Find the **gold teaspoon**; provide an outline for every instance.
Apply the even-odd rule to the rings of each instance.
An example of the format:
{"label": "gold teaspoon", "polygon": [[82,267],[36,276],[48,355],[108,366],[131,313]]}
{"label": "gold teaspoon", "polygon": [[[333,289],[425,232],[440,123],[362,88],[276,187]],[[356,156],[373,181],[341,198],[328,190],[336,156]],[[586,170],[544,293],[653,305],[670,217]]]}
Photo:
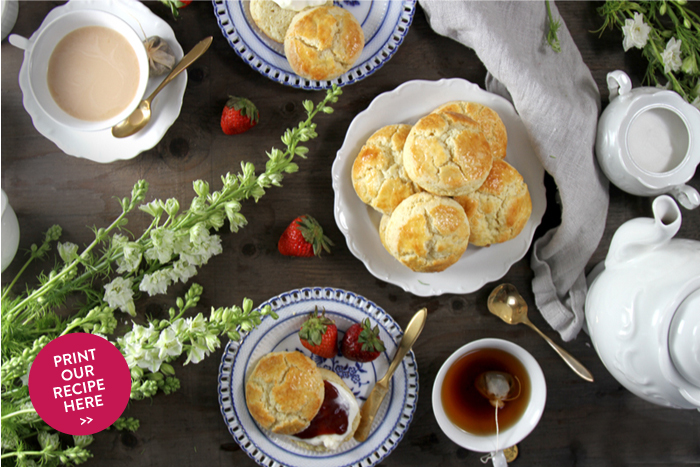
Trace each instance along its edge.
{"label": "gold teaspoon", "polygon": [[509,324],[517,324],[524,323],[538,333],[561,357],[573,371],[586,381],[593,382],[594,380],[592,374],[574,357],[555,343],[535,326],[527,317],[528,307],[525,301],[514,286],[510,284],[501,284],[494,289],[489,296],[487,301],[487,305],[490,312]]}
{"label": "gold teaspoon", "polygon": [[375,416],[382,402],[388,391],[390,381],[395,371],[405,356],[410,350],[420,334],[424,326],[427,316],[427,309],[422,307],[412,318],[407,326],[396,353],[386,373],[376,384],[368,396],[360,411],[361,418],[357,429],[354,435],[355,440],[362,442],[366,440],[368,436]]}
{"label": "gold teaspoon", "polygon": [[156,95],[169,83],[194,62],[208,49],[214,37],[210,36],[201,41],[187,54],[183,58],[172,70],[169,74],[151,94],[148,98],[141,101],[136,109],[124,120],[116,125],[112,129],[112,135],[117,138],[122,138],[130,136],[134,134],[146,126],[152,117],[151,104]]}

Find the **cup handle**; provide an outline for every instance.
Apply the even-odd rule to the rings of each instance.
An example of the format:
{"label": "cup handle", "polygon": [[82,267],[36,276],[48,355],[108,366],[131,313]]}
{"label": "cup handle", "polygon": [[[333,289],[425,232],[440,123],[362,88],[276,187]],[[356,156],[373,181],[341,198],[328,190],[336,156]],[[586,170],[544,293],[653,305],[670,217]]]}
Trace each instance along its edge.
{"label": "cup handle", "polygon": [[495,467],[507,467],[507,461],[504,454],[503,450],[499,450],[499,451],[492,452],[490,453],[492,462],[494,466]]}
{"label": "cup handle", "polygon": [[700,195],[696,189],[687,185],[679,185],[672,187],[669,191],[678,202],[682,206],[687,209],[691,210],[697,208],[700,204]]}
{"label": "cup handle", "polygon": [[618,95],[622,96],[630,92],[632,87],[631,80],[627,74],[620,70],[615,70],[607,74],[607,81],[609,93],[609,100],[611,101],[615,99]]}
{"label": "cup handle", "polygon": [[28,39],[16,34],[12,34],[8,36],[8,42],[12,45],[20,49],[25,50],[27,49],[29,43]]}

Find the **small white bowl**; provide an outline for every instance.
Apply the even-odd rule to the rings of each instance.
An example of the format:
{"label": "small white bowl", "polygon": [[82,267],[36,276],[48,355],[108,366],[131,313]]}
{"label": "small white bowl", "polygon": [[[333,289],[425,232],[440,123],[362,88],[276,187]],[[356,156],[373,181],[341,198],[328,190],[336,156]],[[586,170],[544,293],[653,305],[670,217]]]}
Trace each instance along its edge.
{"label": "small white bowl", "polygon": [[[42,110],[56,122],[80,131],[96,131],[110,128],[130,115],[142,99],[148,83],[149,71],[148,58],[141,38],[128,24],[116,16],[101,10],[82,9],[65,13],[35,32],[29,40],[13,34],[8,38],[12,44],[25,50],[24,60],[28,62],[28,72],[31,91]],[[47,78],[49,60],[57,44],[68,34],[77,29],[89,26],[101,26],[114,30],[126,39],[135,52],[138,62],[139,81],[135,96],[122,112],[112,118],[99,121],[91,121],[79,119],[66,113],[54,100],[49,89]]]}
{"label": "small white bowl", "polygon": [[[432,403],[434,414],[441,429],[451,440],[460,446],[472,451],[492,453],[494,465],[502,465],[505,460],[502,453],[503,449],[513,446],[523,440],[535,427],[538,423],[544,410],[546,399],[546,385],[543,373],[539,365],[532,355],[516,344],[502,339],[488,338],[471,342],[463,346],[453,353],[441,367],[434,382],[432,394]],[[488,436],[475,435],[462,430],[451,422],[444,410],[441,394],[443,382],[448,369],[462,356],[475,350],[488,348],[502,350],[512,355],[522,363],[530,378],[531,388],[530,400],[521,418],[512,426],[496,435]]]}

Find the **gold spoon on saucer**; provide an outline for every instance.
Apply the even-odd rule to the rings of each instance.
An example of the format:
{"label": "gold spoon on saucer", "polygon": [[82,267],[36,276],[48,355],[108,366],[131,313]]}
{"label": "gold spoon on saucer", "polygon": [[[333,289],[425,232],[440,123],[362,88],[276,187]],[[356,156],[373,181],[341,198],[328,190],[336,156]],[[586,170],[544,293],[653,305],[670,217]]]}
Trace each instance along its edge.
{"label": "gold spoon on saucer", "polygon": [[523,298],[512,284],[501,284],[494,289],[489,296],[487,301],[487,305],[490,312],[509,324],[517,324],[524,323],[535,331],[548,342],[548,343],[562,358],[573,371],[586,381],[593,382],[593,377],[589,370],[584,367],[581,363],[566,351],[559,346],[537,328],[527,317],[528,306]]}
{"label": "gold spoon on saucer", "polygon": [[201,41],[187,54],[183,58],[172,70],[169,74],[151,94],[148,98],[141,101],[136,109],[124,120],[116,125],[112,129],[112,135],[117,138],[122,138],[130,136],[134,134],[146,126],[152,117],[151,104],[156,95],[169,83],[194,62],[208,49],[214,37],[210,36]]}

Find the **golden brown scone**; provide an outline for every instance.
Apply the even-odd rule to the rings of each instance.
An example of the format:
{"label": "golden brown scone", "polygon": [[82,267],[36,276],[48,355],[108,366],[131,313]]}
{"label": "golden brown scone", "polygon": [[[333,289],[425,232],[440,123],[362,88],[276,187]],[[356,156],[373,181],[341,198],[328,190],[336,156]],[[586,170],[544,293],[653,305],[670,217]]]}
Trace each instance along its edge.
{"label": "golden brown scone", "polygon": [[412,128],[405,143],[403,160],[406,171],[411,179],[423,189],[435,194],[445,196],[459,196],[477,190],[487,177],[493,162],[490,147],[479,126],[472,118],[457,112],[447,111],[432,113],[420,119]]}
{"label": "golden brown scone", "polygon": [[[355,397],[352,392],[341,378],[332,371],[321,368],[319,368],[322,378],[338,385],[345,390],[351,397]],[[331,450],[323,445],[314,445],[306,442],[305,440],[291,436],[293,437],[288,438],[298,445],[307,449],[317,452],[327,452]],[[352,439],[359,425],[361,417],[358,409],[357,414],[354,419],[351,426],[344,439],[340,442],[339,446]]]}
{"label": "golden brown scone", "polygon": [[304,430],[317,413],[323,401],[324,395],[324,386],[321,374],[313,361],[299,352],[275,352],[262,356],[246,381],[246,403],[251,414],[261,427],[268,429],[275,433],[291,435]]}
{"label": "golden brown scone", "polygon": [[499,159],[504,159],[506,156],[507,142],[507,132],[504,124],[496,111],[484,105],[472,102],[460,101],[453,101],[442,105],[432,112],[450,111],[464,114],[476,121],[490,146],[493,157]]}
{"label": "golden brown scone", "polygon": [[354,189],[362,201],[384,214],[391,214],[397,205],[407,197],[421,190],[408,176],[403,166],[403,147],[412,126],[404,124],[384,126],[369,137],[358,154],[353,164],[352,171],[352,181]]}
{"label": "golden brown scone", "polygon": [[364,36],[361,26],[352,14],[342,8],[334,6],[321,6],[302,11],[294,17],[287,31],[284,42],[285,54],[290,65],[296,74],[302,77],[315,80],[329,80],[337,77],[350,69],[359,57],[364,47]]}
{"label": "golden brown scone", "polygon": [[385,249],[391,253],[386,245],[385,240],[385,234],[388,223],[391,217],[390,215],[382,215],[382,217],[380,221],[379,230],[379,234],[380,240]]}
{"label": "golden brown scone", "polygon": [[483,185],[475,192],[454,199],[463,207],[469,220],[470,228],[470,243],[479,246],[487,246],[491,244],[504,242],[516,237],[520,233],[530,217],[532,210],[532,206],[528,188],[519,172],[507,162],[499,160],[494,160],[493,168]]}
{"label": "golden brown scone", "polygon": [[[272,0],[250,0],[249,8],[251,16],[255,23],[265,35],[276,42],[283,43],[286,32],[294,17],[299,12],[294,10],[282,8],[277,3]],[[332,5],[332,0],[327,0],[325,4]]]}
{"label": "golden brown scone", "polygon": [[453,199],[422,192],[413,195],[405,200],[395,209],[387,223],[384,233],[384,244],[388,251],[404,265],[417,272],[439,272],[457,262],[467,248],[470,232],[468,219],[462,207]]}

